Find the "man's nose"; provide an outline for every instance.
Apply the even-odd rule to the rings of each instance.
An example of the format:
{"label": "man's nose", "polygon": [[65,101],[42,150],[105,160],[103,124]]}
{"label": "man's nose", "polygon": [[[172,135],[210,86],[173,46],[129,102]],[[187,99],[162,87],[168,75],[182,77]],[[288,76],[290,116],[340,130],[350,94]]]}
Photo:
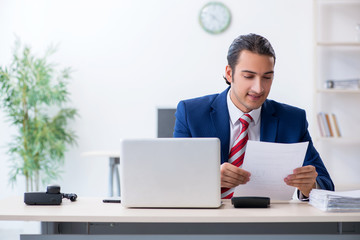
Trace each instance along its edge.
{"label": "man's nose", "polygon": [[257,93],[261,93],[264,89],[262,85],[262,82],[260,77],[256,77],[254,81],[252,86],[252,90]]}

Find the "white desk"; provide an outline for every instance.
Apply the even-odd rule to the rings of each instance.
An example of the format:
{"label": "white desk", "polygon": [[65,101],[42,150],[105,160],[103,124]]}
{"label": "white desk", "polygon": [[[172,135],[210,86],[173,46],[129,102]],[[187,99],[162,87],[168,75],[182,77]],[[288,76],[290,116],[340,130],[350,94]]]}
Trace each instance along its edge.
{"label": "white desk", "polygon": [[127,209],[116,203],[103,203],[101,198],[84,198],[80,196],[75,203],[64,199],[61,206],[28,206],[24,204],[22,197],[4,199],[0,201],[0,220],[33,221],[42,222],[42,236],[23,235],[20,239],[80,239],[91,238],[92,234],[98,234],[99,239],[141,239],[145,238],[156,239],[178,239],[182,237],[188,239],[223,239],[225,235],[227,239],[238,239],[244,236],[248,239],[299,239],[344,239],[360,239],[360,213],[335,213],[323,212],[305,203],[294,203],[272,204],[270,208],[264,209],[234,209],[229,201],[225,200],[223,205],[218,209]]}

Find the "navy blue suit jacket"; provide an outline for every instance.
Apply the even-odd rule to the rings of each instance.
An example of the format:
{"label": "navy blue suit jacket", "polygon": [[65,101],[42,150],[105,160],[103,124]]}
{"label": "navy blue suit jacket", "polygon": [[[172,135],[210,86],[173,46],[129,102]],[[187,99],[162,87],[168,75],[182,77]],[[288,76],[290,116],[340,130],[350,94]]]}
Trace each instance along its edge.
{"label": "navy blue suit jacket", "polygon": [[[308,129],[305,111],[301,109],[284,104],[279,103],[272,100],[267,100],[262,104],[261,115],[260,141],[268,142],[287,143],[296,143],[309,141],[308,147],[303,165],[313,165],[318,173],[317,182],[322,189],[334,190],[334,185],[318,153],[314,147]],[[229,114],[227,104],[227,95],[229,88],[220,93],[182,101],[178,104],[176,114],[176,119],[174,131],[174,137],[216,137],[220,139],[221,143],[221,163],[227,162],[229,151],[230,131]]]}

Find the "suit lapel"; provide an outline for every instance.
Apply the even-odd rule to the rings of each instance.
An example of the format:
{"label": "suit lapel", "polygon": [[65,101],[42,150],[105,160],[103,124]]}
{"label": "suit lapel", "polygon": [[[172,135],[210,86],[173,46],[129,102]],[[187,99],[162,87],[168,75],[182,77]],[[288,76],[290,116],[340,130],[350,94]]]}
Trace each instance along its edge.
{"label": "suit lapel", "polygon": [[269,142],[275,142],[276,138],[278,122],[278,118],[276,117],[275,116],[275,110],[271,104],[270,100],[266,100],[262,106],[261,113],[261,122],[260,137],[260,141]]}
{"label": "suit lapel", "polygon": [[211,105],[212,109],[210,113],[211,118],[213,123],[213,125],[216,131],[216,134],[219,138],[221,142],[221,155],[222,163],[227,161],[229,148],[230,129],[229,120],[229,114],[227,104],[227,93],[229,89],[228,87],[225,91],[218,95]]}

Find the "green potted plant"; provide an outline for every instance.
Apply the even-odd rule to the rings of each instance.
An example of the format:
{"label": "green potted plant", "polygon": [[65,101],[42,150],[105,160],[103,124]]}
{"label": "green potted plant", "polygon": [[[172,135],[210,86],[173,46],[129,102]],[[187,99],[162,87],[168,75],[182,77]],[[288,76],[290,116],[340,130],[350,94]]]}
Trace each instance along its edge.
{"label": "green potted plant", "polygon": [[10,174],[10,182],[15,183],[19,175],[23,175],[26,180],[26,191],[39,191],[40,180],[45,184],[59,177],[60,169],[64,162],[64,155],[67,149],[67,146],[76,144],[76,135],[68,126],[69,120],[73,120],[77,115],[77,110],[66,106],[68,102],[69,93],[67,89],[68,81],[70,78],[71,68],[66,68],[57,72],[54,64],[48,63],[48,57],[56,51],[54,47],[50,47],[46,52],[45,57],[37,57],[32,54],[29,46],[22,47],[17,39],[11,64],[7,67],[0,66],[0,105],[6,114],[8,121],[16,128],[17,133],[9,144],[9,153],[12,167]]}

